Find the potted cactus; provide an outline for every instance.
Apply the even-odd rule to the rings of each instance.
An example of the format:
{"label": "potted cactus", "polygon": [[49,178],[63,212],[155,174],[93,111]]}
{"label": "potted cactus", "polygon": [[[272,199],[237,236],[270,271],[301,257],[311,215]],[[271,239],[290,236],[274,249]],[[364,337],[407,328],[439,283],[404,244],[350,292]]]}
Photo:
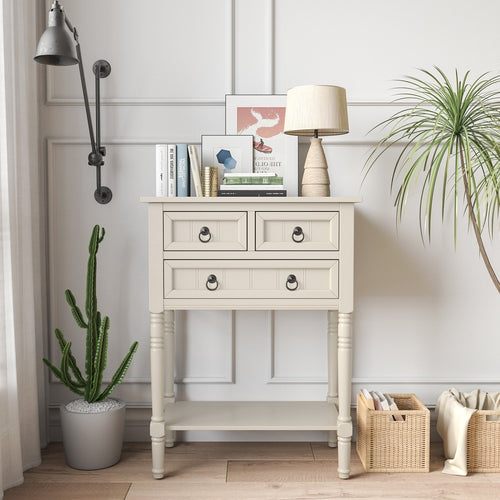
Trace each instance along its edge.
{"label": "potted cactus", "polygon": [[64,292],[77,326],[86,330],[86,345],[85,376],[83,376],[71,351],[71,342],[66,341],[60,329],[55,329],[55,334],[62,352],[61,363],[59,369],[45,358],[43,360],[55,376],[67,387],[81,398],[61,406],[61,421],[65,454],[68,465],[76,469],[91,470],[104,468],[113,465],[119,461],[122,447],[125,418],[125,403],[109,397],[114,388],[122,382],[138,346],[138,341],[132,344],[127,354],[117,369],[106,388],[102,389],[103,375],[106,365],[110,321],[108,315],[102,318],[97,306],[96,286],[97,268],[97,252],[106,232],[97,225],[93,229],[90,241],[87,273],[85,317],[76,303],[75,297],[69,289]]}

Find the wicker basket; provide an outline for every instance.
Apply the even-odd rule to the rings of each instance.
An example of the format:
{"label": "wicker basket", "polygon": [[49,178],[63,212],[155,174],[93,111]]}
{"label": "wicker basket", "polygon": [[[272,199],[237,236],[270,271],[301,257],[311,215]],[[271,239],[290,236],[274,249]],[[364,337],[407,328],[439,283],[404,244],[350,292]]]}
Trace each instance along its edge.
{"label": "wicker basket", "polygon": [[[369,409],[358,393],[357,400],[357,425],[356,448],[365,470],[369,472],[429,472],[430,432],[430,412],[418,399],[414,394],[390,394],[400,411],[378,411]],[[392,415],[401,414],[405,420],[401,421],[393,420]]]}
{"label": "wicker basket", "polygon": [[500,472],[500,410],[478,410],[472,416],[469,422],[467,436],[467,468],[468,472]]}

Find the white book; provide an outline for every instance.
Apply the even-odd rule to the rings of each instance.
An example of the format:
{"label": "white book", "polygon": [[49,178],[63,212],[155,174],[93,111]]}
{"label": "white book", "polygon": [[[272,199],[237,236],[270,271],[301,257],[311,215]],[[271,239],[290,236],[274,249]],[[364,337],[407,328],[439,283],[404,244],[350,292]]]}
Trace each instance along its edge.
{"label": "white book", "polygon": [[202,197],[203,195],[200,170],[200,166],[197,149],[195,145],[189,145],[188,148],[193,183],[195,190],[195,195],[198,197]]}
{"label": "white book", "polygon": [[366,388],[362,388],[361,391],[361,392],[365,397],[367,399],[372,399],[372,397],[370,393]]}
{"label": "white book", "polygon": [[373,410],[375,409],[374,402],[372,396],[369,391],[365,388],[360,389],[360,394],[361,398],[365,403],[368,408]]}
{"label": "white book", "polygon": [[159,197],[167,196],[167,161],[168,153],[166,144],[157,144],[156,147],[156,196],[161,196]]}
{"label": "white book", "polygon": [[168,144],[168,160],[167,183],[167,197],[175,197],[176,195],[177,179],[176,181],[177,161],[176,148],[176,144]]}
{"label": "white book", "polygon": [[221,184],[219,187],[220,190],[238,191],[239,190],[265,190],[267,191],[284,190],[284,185],[257,184]]}

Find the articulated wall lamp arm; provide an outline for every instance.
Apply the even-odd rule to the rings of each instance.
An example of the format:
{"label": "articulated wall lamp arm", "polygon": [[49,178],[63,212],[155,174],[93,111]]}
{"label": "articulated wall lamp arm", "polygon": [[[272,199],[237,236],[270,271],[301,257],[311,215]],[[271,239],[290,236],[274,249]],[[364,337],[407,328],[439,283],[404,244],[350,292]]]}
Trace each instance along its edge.
{"label": "articulated wall lamp arm", "polygon": [[[101,168],[104,164],[104,157],[107,151],[101,144],[100,129],[100,79],[105,78],[111,73],[111,65],[106,60],[99,60],[94,63],[93,68],[95,79],[96,132],[94,134],[87,88],[84,72],[80,45],[77,31],[64,13],[62,6],[55,0],[49,13],[48,27],[42,35],[40,39],[34,60],[43,64],[63,66],[67,65],[78,64],[92,151],[88,157],[88,165],[96,167],[96,181],[97,187],[93,197],[100,203],[105,204],[112,199],[112,193],[109,188],[101,185]],[[66,31],[65,25],[73,36],[74,42]]]}

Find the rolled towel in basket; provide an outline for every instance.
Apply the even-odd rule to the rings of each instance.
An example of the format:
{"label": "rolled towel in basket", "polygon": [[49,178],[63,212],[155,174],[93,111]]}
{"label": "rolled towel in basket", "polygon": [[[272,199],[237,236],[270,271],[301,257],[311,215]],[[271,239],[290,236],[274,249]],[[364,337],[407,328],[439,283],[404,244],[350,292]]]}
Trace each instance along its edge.
{"label": "rolled towel in basket", "polygon": [[479,389],[468,393],[462,393],[453,388],[443,392],[440,396],[436,405],[437,423],[437,430],[444,442],[444,452],[446,459],[443,470],[444,473],[467,476],[467,433],[469,421],[476,410],[498,410],[500,406],[500,393],[488,393]]}

